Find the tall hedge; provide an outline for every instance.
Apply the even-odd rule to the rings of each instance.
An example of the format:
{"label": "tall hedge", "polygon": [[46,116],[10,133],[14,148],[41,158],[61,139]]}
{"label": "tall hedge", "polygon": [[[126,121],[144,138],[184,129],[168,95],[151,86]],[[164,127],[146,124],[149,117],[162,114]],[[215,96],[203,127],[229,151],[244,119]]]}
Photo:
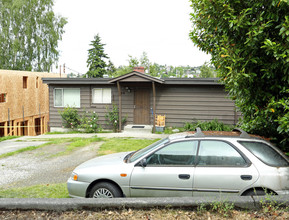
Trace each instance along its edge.
{"label": "tall hedge", "polygon": [[215,66],[221,79],[230,95],[243,114],[243,118],[241,122],[242,128],[248,131],[273,138],[281,146],[289,151],[289,103],[288,99],[289,95],[289,3],[285,0],[191,0],[193,12],[191,14],[191,18],[193,25],[193,29],[190,36],[194,43],[202,50],[212,55],[212,62]]}

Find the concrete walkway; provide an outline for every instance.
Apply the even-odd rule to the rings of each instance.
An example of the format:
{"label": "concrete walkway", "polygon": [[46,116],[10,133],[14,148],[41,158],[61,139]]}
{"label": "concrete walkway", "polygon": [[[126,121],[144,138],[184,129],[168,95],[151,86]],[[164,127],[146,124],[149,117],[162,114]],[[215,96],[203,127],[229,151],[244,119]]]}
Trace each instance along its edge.
{"label": "concrete walkway", "polygon": [[43,139],[60,138],[71,138],[75,137],[86,138],[90,138],[95,136],[99,137],[110,138],[123,138],[128,137],[135,138],[154,139],[167,137],[169,135],[161,134],[157,134],[137,132],[124,132],[120,133],[87,133],[65,134],[51,134],[47,135],[31,136],[25,136],[14,139],[4,141],[0,142],[0,155],[7,153],[16,151],[20,149],[32,146],[38,146],[48,142]]}
{"label": "concrete walkway", "polygon": [[46,141],[35,141],[21,140],[21,138],[16,138],[18,139],[13,139],[0,142],[0,155],[16,151],[20,149],[32,146],[37,146],[46,143]]}

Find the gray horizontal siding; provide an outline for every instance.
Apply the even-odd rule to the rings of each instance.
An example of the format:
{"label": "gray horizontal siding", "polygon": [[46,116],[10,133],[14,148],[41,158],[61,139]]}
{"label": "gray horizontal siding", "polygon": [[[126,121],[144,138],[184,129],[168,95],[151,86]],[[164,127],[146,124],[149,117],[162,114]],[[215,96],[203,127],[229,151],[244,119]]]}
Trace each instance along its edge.
{"label": "gray horizontal siding", "polygon": [[[49,95],[50,115],[50,119],[49,123],[50,127],[62,127],[62,123],[61,118],[59,111],[63,111],[65,108],[58,107],[54,107],[54,99],[53,92],[54,88],[80,88],[80,95],[81,99],[80,108],[77,109],[81,116],[85,110],[88,114],[92,112],[96,113],[98,116],[98,123],[105,129],[112,129],[107,123],[105,116],[108,113],[107,108],[112,109],[113,103],[118,105],[118,93],[117,88],[105,85],[94,86],[88,85],[58,85],[54,86],[50,85],[49,88]],[[96,104],[92,103],[92,88],[112,88],[112,104]],[[126,93],[123,90],[122,101],[122,111],[123,117],[127,117],[128,124],[133,122],[133,97],[131,93]]]}
{"label": "gray horizontal siding", "polygon": [[[227,97],[227,93],[223,90],[223,86],[217,85],[157,85],[156,92],[156,114],[166,115],[166,126],[182,127],[185,122],[191,122],[194,120],[206,121],[216,119],[227,124],[232,124],[236,123],[236,118],[240,117],[240,113],[236,113],[234,103]],[[53,89],[56,88],[80,88],[81,94],[81,108],[77,110],[82,114],[84,110],[88,112],[96,112],[99,118],[99,123],[104,129],[111,128],[106,124],[105,115],[107,112],[107,107],[112,108],[112,104],[92,104],[92,88],[103,88],[108,87],[112,88],[112,103],[118,105],[118,93],[116,85],[49,85],[49,92],[50,116],[50,127],[62,127],[61,117],[59,113],[63,108],[54,108]],[[123,117],[127,117],[127,124],[133,124],[134,104],[134,95],[133,91],[129,93],[122,86],[122,113]],[[151,108],[153,108],[153,103],[152,90],[150,94],[151,98]],[[151,113],[151,125],[154,121],[153,116]]]}
{"label": "gray horizontal siding", "polygon": [[156,96],[156,114],[166,115],[166,126],[182,127],[185,122],[191,122],[194,120],[208,121],[210,120],[217,119],[222,122],[226,124],[232,124],[236,123],[236,119],[235,106],[232,100],[227,97],[227,93],[224,91],[222,86],[184,86],[175,87],[158,88]]}

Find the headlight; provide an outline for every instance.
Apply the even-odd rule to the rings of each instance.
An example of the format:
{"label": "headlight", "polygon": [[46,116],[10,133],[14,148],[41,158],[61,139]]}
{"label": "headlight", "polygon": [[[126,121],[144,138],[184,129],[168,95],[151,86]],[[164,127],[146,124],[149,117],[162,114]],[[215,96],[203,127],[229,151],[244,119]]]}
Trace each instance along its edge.
{"label": "headlight", "polygon": [[71,177],[71,179],[77,181],[78,179],[78,174],[74,173],[75,172],[72,172]]}

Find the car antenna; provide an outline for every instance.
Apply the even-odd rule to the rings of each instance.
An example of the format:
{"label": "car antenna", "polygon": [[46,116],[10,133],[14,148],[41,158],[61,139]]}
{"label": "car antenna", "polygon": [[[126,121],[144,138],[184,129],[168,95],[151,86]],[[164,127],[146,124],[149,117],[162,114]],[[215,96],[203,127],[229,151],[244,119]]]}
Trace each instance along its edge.
{"label": "car antenna", "polygon": [[242,138],[251,138],[251,136],[245,131],[239,128],[234,128],[233,131],[237,131],[241,133],[240,136]]}

